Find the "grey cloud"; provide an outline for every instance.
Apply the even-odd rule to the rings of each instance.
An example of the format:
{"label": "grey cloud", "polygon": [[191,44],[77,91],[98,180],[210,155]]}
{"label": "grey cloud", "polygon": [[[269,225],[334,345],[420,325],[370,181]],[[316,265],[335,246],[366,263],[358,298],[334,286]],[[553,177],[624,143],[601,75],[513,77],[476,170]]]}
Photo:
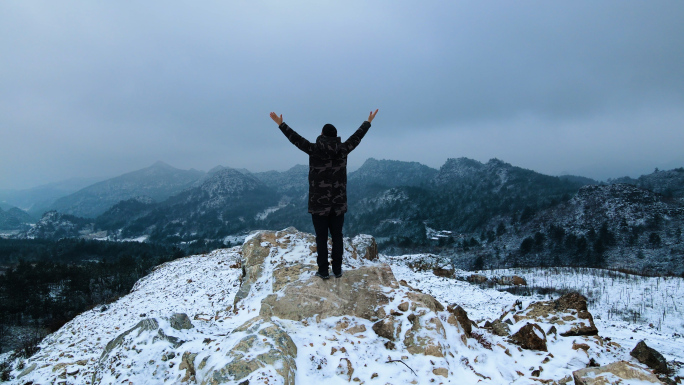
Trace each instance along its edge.
{"label": "grey cloud", "polygon": [[[274,109],[305,136],[313,139],[325,122],[337,125],[342,135],[351,134],[373,107],[382,109],[364,146],[357,149],[356,164],[370,156],[424,161],[437,166],[449,157],[466,156],[485,158],[491,155],[548,173],[582,169],[590,163],[616,163],[600,175],[635,171],[635,164],[622,160],[625,151],[635,151],[631,140],[622,147],[609,145],[623,123],[637,136],[649,137],[651,129],[623,118],[636,110],[680,118],[684,109],[684,2],[628,2],[620,1],[556,3],[546,2],[411,2],[407,1],[310,3],[302,2],[112,2],[106,3],[10,1],[0,3],[0,85],[0,122],[4,139],[0,145],[0,187],[26,186],[77,176],[112,175],[144,167],[159,159],[178,167],[208,169],[217,164],[260,170],[285,168],[307,160],[285,141],[266,114]],[[553,148],[552,135],[560,135],[559,126],[580,132],[592,125],[604,147],[568,140],[558,165],[549,168],[543,148]],[[652,164],[681,160],[680,154],[667,146],[678,134],[664,131],[641,161]],[[519,131],[528,160],[498,141],[525,120],[529,126]],[[467,146],[427,145],[443,143],[444,134],[455,141],[468,140]],[[479,132],[481,126],[498,127]]]}

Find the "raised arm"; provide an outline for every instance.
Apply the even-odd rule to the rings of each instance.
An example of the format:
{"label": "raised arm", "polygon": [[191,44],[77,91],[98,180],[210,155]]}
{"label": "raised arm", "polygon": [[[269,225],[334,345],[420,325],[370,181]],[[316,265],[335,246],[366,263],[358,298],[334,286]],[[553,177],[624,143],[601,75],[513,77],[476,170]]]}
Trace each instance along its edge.
{"label": "raised arm", "polygon": [[368,131],[371,126],[371,122],[375,117],[379,109],[374,110],[376,111],[371,111],[368,120],[363,122],[356,132],[349,137],[343,144],[347,153],[349,153],[355,149],[360,143],[362,139]]}
{"label": "raised arm", "polygon": [[283,122],[282,113],[279,117],[275,112],[271,112],[270,115],[271,119],[276,123],[283,134],[287,137],[289,141],[302,151],[311,156],[313,149],[313,145],[307,140],[301,136],[297,133],[285,123]]}

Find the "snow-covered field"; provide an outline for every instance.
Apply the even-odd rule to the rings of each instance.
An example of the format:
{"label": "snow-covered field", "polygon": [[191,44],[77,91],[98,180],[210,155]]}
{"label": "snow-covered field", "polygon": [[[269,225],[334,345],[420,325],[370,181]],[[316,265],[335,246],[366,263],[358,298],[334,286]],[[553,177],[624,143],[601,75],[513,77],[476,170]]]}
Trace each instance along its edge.
{"label": "snow-covered field", "polygon": [[[624,346],[632,346],[642,339],[647,340],[649,345],[659,351],[669,360],[684,361],[684,279],[677,277],[645,277],[606,270],[583,268],[521,268],[490,270],[473,272],[456,271],[456,276],[465,277],[475,273],[490,278],[517,275],[526,279],[529,287],[551,288],[561,292],[577,291],[588,297],[588,306],[602,337],[608,337]],[[444,303],[460,303],[472,320],[493,319],[517,300],[521,300],[524,308],[531,302],[558,298],[561,294],[519,296],[491,288],[481,288],[466,281],[435,276],[431,271],[414,271],[406,265],[424,255],[385,258],[392,266],[397,280],[405,279],[411,286],[421,289]]]}
{"label": "snow-covered field", "polygon": [[[41,350],[31,359],[15,364],[14,379],[9,383],[22,384],[29,380],[39,383],[59,382],[71,384],[88,384],[108,342],[146,318],[153,317],[161,319],[175,313],[187,313],[195,328],[178,332],[182,340],[193,341],[181,349],[200,351],[210,344],[217,353],[210,356],[209,365],[216,367],[229,358],[224,354],[242,337],[230,332],[259,313],[259,309],[249,306],[237,313],[231,307],[241,282],[240,247],[234,247],[166,263],[138,282],[131,293],[113,304],[97,307],[80,315],[43,341]],[[459,355],[437,359],[423,354],[405,359],[412,369],[399,363],[387,363],[388,359],[403,359],[400,355],[389,356],[380,339],[372,330],[372,322],[360,319],[354,320],[367,331],[353,338],[334,330],[338,318],[305,324],[285,320],[279,321],[297,345],[297,384],[309,384],[324,381],[328,384],[349,383],[334,374],[342,351],[356,365],[354,373],[366,383],[395,384],[431,383],[428,378],[436,379],[436,383],[464,383],[455,369],[446,377],[432,375],[431,367],[443,361],[451,368],[473,367],[484,374],[508,379],[506,383],[527,384],[529,378],[507,373],[504,367],[508,362],[527,367],[539,366],[547,355],[527,350],[504,350],[496,344],[510,346],[500,337],[484,333],[494,347],[488,350],[470,340],[467,350],[460,348]],[[559,291],[576,290],[587,296],[601,337],[608,337],[624,347],[602,357],[601,361],[630,360],[628,352],[643,338],[669,360],[684,361],[684,283],[682,278],[646,278],[595,270],[537,269],[513,269],[479,272],[487,276],[517,275],[525,278],[530,286],[550,287]],[[416,258],[409,256],[391,257],[381,256],[379,262],[389,263],[397,280],[404,280],[411,286],[433,296],[443,304],[458,304],[466,310],[470,318],[478,322],[497,318],[517,301],[521,301],[524,307],[534,301],[557,298],[560,294],[520,296],[472,284],[460,279],[435,276],[430,270],[414,271],[407,264]],[[129,378],[106,377],[105,383],[179,383],[180,375],[167,375],[171,370],[159,371],[159,356],[158,352],[144,359],[121,357],[120,365],[132,365],[136,376]],[[585,366],[589,359],[587,353],[571,349],[572,340],[554,339],[548,346],[556,358],[546,365],[545,377],[554,378]],[[266,262],[280,258],[296,258],[308,252],[308,245],[294,244],[291,248],[268,257]],[[177,368],[181,365],[181,353],[162,361],[166,367]],[[458,277],[472,274],[464,271],[456,271]],[[423,377],[417,383],[413,368]],[[21,373],[31,368],[31,372],[20,378]]]}

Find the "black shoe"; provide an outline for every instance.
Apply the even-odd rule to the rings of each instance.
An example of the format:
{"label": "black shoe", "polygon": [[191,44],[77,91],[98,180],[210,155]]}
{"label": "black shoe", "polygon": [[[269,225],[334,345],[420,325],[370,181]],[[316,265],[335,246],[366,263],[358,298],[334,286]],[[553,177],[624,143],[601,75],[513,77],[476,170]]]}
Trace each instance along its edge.
{"label": "black shoe", "polygon": [[324,275],[319,272],[317,272],[316,271],[315,276],[321,277],[319,278],[326,280],[330,278],[330,277],[329,273],[328,275]]}
{"label": "black shoe", "polygon": [[342,277],[342,271],[338,272],[340,273],[334,273],[335,278],[339,278]]}

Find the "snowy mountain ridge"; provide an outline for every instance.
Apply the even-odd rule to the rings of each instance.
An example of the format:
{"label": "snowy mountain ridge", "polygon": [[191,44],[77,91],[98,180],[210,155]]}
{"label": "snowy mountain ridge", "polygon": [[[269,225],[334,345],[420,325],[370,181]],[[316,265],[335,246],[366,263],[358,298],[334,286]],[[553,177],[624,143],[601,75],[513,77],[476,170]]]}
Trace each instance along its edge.
{"label": "snowy mountain ridge", "polygon": [[52,204],[51,209],[73,215],[90,218],[95,218],[120,201],[140,196],[147,196],[156,201],[161,201],[182,191],[197,185],[206,173],[194,169],[186,170],[177,169],[163,162],[157,162],[149,167],[124,174],[117,177],[96,183],[57,200]]}
{"label": "snowy mountain ridge", "polygon": [[[656,382],[649,369],[628,354],[640,338],[663,353],[678,376],[684,373],[675,361],[684,361],[681,318],[684,307],[682,278],[658,279],[657,288],[667,294],[669,317],[655,328],[623,321],[599,309],[621,300],[616,294],[623,278],[601,281],[586,279],[589,286],[606,288],[600,303],[588,303],[595,320],[577,317],[587,311],[573,307],[532,316],[530,312],[549,302],[549,297],[522,297],[469,283],[457,278],[470,273],[455,271],[450,277],[438,276],[428,267],[429,255],[397,256],[378,256],[375,241],[367,235],[345,240],[344,277],[323,281],[312,275],[315,270],[315,243],[312,235],[289,229],[277,232],[265,231],[252,233],[243,246],[185,258],[163,264],[137,283],[130,294],[113,303],[84,312],[41,343],[41,350],[31,358],[11,361],[11,383],[95,383],[307,384],[324,381],[331,384],[354,382],[369,384],[486,383],[495,384],[572,383],[573,376],[592,362],[603,366],[620,361]],[[528,271],[527,280],[538,277],[550,285],[580,280],[578,276],[564,280],[562,271],[540,277],[538,272]],[[535,347],[517,337],[532,323],[539,326],[526,338],[537,338],[544,343]],[[508,325],[509,335],[501,335],[485,325],[488,321]],[[575,333],[580,328],[590,328],[594,322],[599,335]]]}
{"label": "snowy mountain ridge", "polygon": [[670,170],[660,170],[656,169],[652,174],[643,175],[636,179],[625,177],[609,180],[609,183],[623,183],[630,184],[659,193],[667,197],[684,198],[684,168],[681,167]]}

